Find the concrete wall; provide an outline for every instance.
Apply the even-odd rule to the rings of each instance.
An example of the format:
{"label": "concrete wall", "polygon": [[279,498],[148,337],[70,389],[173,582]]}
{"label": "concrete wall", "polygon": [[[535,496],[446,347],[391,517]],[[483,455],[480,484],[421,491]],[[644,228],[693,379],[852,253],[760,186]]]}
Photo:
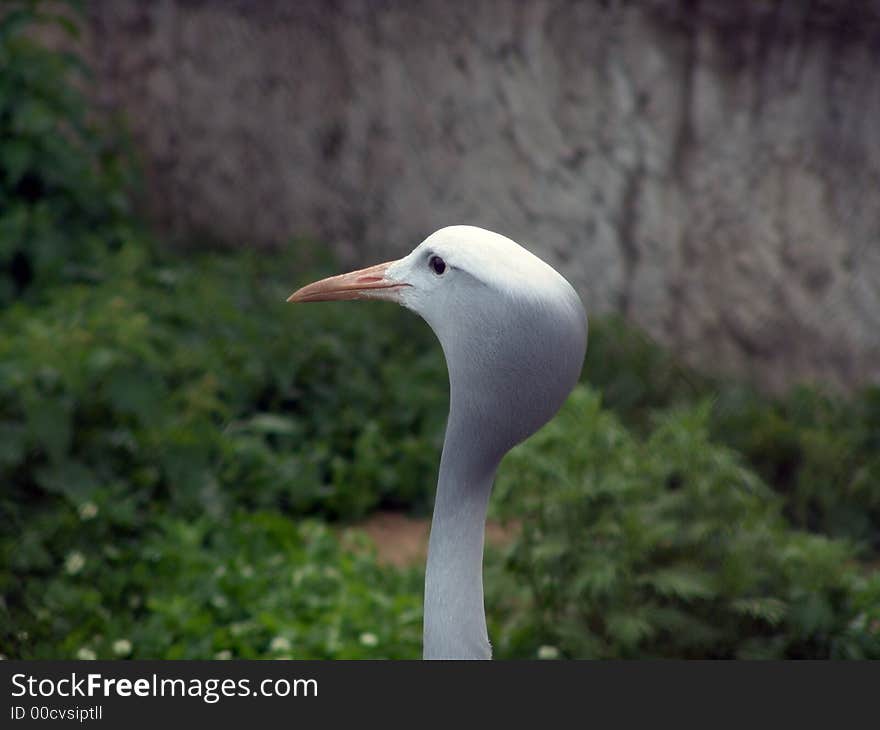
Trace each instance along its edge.
{"label": "concrete wall", "polygon": [[739,0],[614,2],[551,0],[484,2],[450,0],[376,1],[91,0],[89,38],[101,104],[125,111],[148,165],[150,212],[161,227],[179,238],[205,237],[243,245],[284,244],[291,235],[312,235],[332,245],[352,266],[407,251],[435,228],[468,222],[498,230],[533,248],[571,278],[592,311],[619,310],[700,367],[746,375],[773,389],[806,377],[843,385],[880,379],[880,2]]}

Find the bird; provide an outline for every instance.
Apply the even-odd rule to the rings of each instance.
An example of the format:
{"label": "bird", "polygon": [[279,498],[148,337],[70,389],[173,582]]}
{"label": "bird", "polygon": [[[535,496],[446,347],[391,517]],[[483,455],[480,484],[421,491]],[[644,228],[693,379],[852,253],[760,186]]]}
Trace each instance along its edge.
{"label": "bird", "polygon": [[586,352],[588,328],[587,312],[577,292],[562,275],[532,252],[501,234],[471,225],[452,225],[432,233],[403,258],[317,281],[302,287],[288,297],[288,303],[345,300],[382,300],[397,303],[420,315],[436,334],[446,359],[449,382],[449,406],[430,531],[424,586],[423,659],[492,659],[485,614],[482,570],[486,514],[493,481],[503,456],[554,417],[579,379]]}

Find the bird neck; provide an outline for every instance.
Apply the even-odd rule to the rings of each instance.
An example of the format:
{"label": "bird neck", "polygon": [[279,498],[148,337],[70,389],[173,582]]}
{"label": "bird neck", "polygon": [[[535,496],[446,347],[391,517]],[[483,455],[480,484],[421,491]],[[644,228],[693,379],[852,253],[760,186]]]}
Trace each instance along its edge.
{"label": "bird neck", "polygon": [[452,405],[441,462],[428,551],[425,588],[423,655],[425,659],[491,659],[491,650],[487,633],[483,595],[482,567],[486,511],[498,461],[487,457],[478,434],[473,433],[473,420],[466,417]]}

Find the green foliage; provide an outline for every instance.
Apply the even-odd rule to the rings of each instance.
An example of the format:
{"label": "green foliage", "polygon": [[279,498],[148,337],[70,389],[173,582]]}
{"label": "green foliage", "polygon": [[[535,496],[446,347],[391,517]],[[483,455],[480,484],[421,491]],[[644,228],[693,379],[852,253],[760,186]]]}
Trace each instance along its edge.
{"label": "green foliage", "polygon": [[875,555],[880,555],[880,386],[865,387],[850,400],[843,400],[807,386],[794,387],[783,399],[770,400],[749,389],[730,386],[720,391],[713,410],[712,431],[715,437],[741,453],[765,480],[786,497],[786,516],[796,525],[833,536],[848,537]]}
{"label": "green foliage", "polygon": [[849,398],[830,394],[818,386],[796,385],[783,397],[773,398],[741,383],[709,378],[689,370],[646,336],[614,315],[591,323],[590,339],[583,379],[602,393],[604,405],[641,434],[649,431],[654,412],[707,399],[713,402],[708,424],[713,440],[738,451],[766,483],[786,497],[785,513],[794,524],[820,533],[852,539],[875,555],[880,555],[880,386],[866,386]]}
{"label": "green foliage", "polygon": [[522,534],[508,556],[511,578],[497,582],[496,609],[508,615],[501,652],[534,656],[538,644],[555,645],[565,656],[610,658],[643,657],[880,657],[880,576],[863,577],[851,548],[844,542],[791,529],[780,514],[781,500],[745,467],[736,452],[712,442],[709,435],[710,407],[706,404],[666,411],[643,442],[634,436],[610,412],[601,410],[599,396],[580,385],[555,421],[511,454],[496,489],[499,515],[522,522]]}
{"label": "green foliage", "polygon": [[[106,263],[102,282],[57,287],[43,304],[15,304],[0,315],[5,336],[0,342],[0,565],[2,651],[19,656],[73,656],[82,648],[107,657],[120,637],[131,641],[135,656],[265,656],[273,637],[296,656],[417,655],[419,577],[378,568],[369,557],[356,558],[323,531],[321,559],[307,547],[296,521],[302,515],[355,519],[379,505],[426,506],[433,490],[446,407],[446,378],[439,349],[423,322],[389,305],[350,304],[291,307],[283,299],[296,285],[323,272],[304,273],[298,259],[240,254],[161,259],[158,266],[135,246],[127,246]],[[567,656],[876,656],[878,580],[858,570],[854,551],[842,542],[792,530],[780,514],[794,503],[770,492],[741,456],[716,442],[720,415],[748,412],[722,402],[657,410],[654,426],[628,428],[589,391],[579,388],[560,416],[503,464],[497,494],[502,513],[522,523],[523,532],[506,569],[489,561],[487,583],[497,656],[532,656],[541,644],[556,646]],[[273,588],[280,572],[304,569],[341,575],[337,593],[313,612],[297,593]],[[847,435],[837,446],[856,455],[871,448],[869,427],[859,441],[837,421],[822,426]],[[870,424],[873,411],[835,402],[853,423]],[[278,547],[267,548],[250,524],[273,523]],[[242,581],[218,594],[217,573],[228,570]],[[727,434],[750,433],[753,420],[727,427]],[[379,637],[376,648],[360,642],[362,632]],[[778,420],[790,426],[795,416],[780,409]],[[350,589],[362,598],[349,614]],[[792,429],[802,434],[804,408]],[[759,415],[769,406],[753,401]],[[278,566],[265,561],[281,553]]]}
{"label": "green foliage", "polygon": [[421,635],[420,577],[416,574],[380,569],[365,544],[358,550],[342,549],[339,541],[322,523],[297,523],[271,512],[236,513],[219,520],[206,517],[188,521],[169,513],[157,517],[138,540],[121,540],[107,532],[102,509],[95,514],[68,515],[78,534],[66,555],[43,580],[30,580],[23,585],[23,603],[34,611],[25,619],[17,617],[18,632],[4,640],[6,650],[26,658],[94,657],[103,658],[408,658],[418,655]]}
{"label": "green foliage", "polygon": [[[228,642],[222,626],[203,638],[170,623],[168,604],[202,601],[213,571],[242,549],[256,572],[264,569],[248,520],[267,521],[266,509],[287,522],[299,515],[355,518],[380,504],[423,505],[431,498],[447,401],[442,355],[410,314],[392,307],[294,307],[283,302],[299,275],[293,259],[211,255],[172,260],[152,269],[138,248],[127,247],[109,261],[102,283],[56,287],[51,298],[38,306],[16,303],[1,314],[4,338],[0,340],[0,563],[0,649],[24,656],[66,655],[83,646],[107,655],[110,636],[136,636],[139,656],[208,656],[221,643],[245,656],[261,651],[265,625],[243,644]],[[403,619],[407,627],[418,595],[398,577],[368,561],[358,562],[363,587],[340,578],[342,602],[358,601],[310,638],[294,615],[314,616],[286,590],[279,594],[290,606],[284,636],[297,636],[297,656],[356,656],[373,648],[348,640],[355,629],[377,635],[379,655],[397,655],[411,638],[390,636]],[[286,557],[283,566],[346,572],[347,555],[336,547],[317,556],[307,552]],[[178,540],[184,525],[199,526],[201,553]],[[244,597],[265,614],[277,604],[248,588]],[[70,573],[65,566],[78,553],[94,571]],[[133,612],[126,601],[150,592],[153,599]],[[150,554],[170,556],[151,571]]]}
{"label": "green foliage", "polygon": [[201,257],[145,272],[141,254],[126,249],[103,284],[56,289],[51,301],[37,308],[16,305],[4,317],[5,338],[0,343],[0,427],[6,435],[0,457],[0,473],[17,495],[4,518],[18,522],[18,506],[50,494],[76,505],[87,500],[110,500],[114,485],[122,485],[133,510],[166,496],[184,512],[221,514],[234,504],[355,519],[381,503],[415,505],[428,501],[431,486],[423,477],[436,469],[445,413],[446,383],[439,348],[418,333],[422,325],[406,312],[390,307],[293,307],[283,302],[290,288],[265,274],[280,261],[258,263],[257,257]]}
{"label": "green foliage", "polygon": [[86,71],[76,54],[48,49],[35,38],[35,31],[57,30],[73,45],[79,31],[74,21],[79,3],[50,3],[31,0],[8,0],[0,11],[0,307],[23,294],[32,294],[50,282],[92,278],[105,253],[137,237],[130,223],[128,198],[124,191],[131,181],[130,169],[119,151],[120,135],[108,135],[94,125],[83,94],[75,82],[81,81]]}

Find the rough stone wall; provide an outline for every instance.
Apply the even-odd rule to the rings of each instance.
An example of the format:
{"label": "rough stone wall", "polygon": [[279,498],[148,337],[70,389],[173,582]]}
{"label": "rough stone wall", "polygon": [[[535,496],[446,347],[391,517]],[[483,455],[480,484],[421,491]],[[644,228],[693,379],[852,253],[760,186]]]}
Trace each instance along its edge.
{"label": "rough stone wall", "polygon": [[407,251],[435,228],[469,222],[504,232],[550,260],[576,285],[591,311],[619,310],[698,366],[749,376],[775,389],[802,377],[844,385],[880,379],[880,1],[722,0],[615,2],[552,0],[515,1],[237,0],[90,0],[90,41],[101,103],[125,112],[148,164],[150,211],[166,230],[183,238],[204,236],[244,245],[284,244],[291,235],[310,235],[332,244],[349,264],[360,264]]}

